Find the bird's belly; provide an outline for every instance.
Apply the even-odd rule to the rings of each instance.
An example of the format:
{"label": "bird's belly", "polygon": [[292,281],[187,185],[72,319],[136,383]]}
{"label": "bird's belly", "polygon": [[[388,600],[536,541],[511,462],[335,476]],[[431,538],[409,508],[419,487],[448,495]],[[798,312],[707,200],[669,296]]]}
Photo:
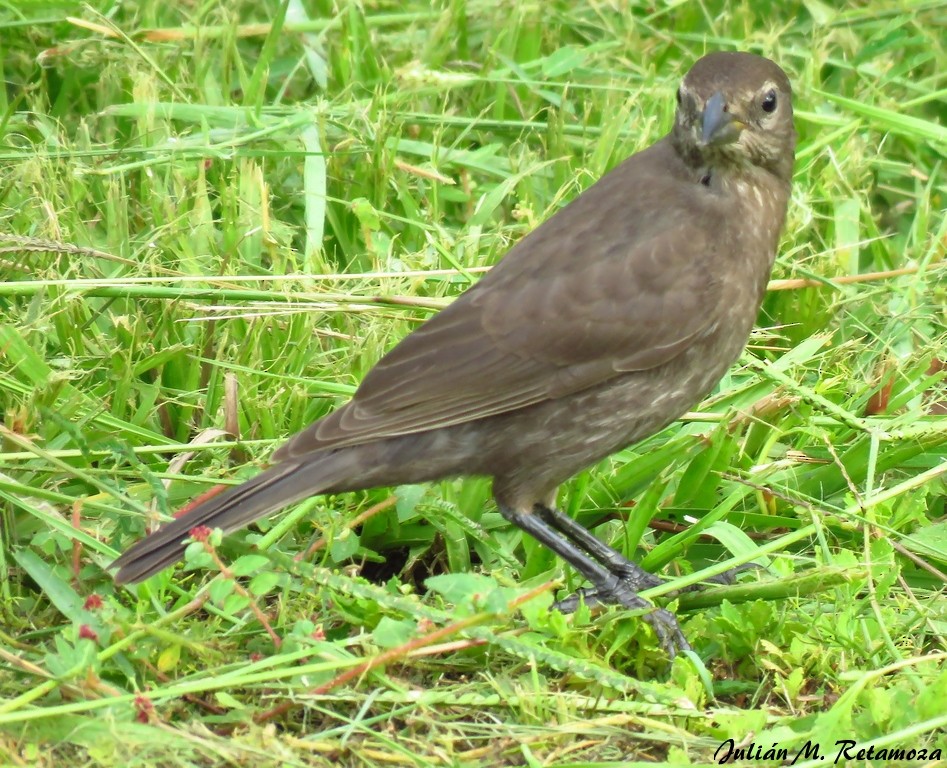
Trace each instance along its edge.
{"label": "bird's belly", "polygon": [[498,492],[517,498],[543,498],[575,473],[658,431],[690,409],[711,391],[744,347],[749,324],[746,329],[730,327],[725,334],[716,333],[696,344],[666,365],[645,371],[625,374],[597,387],[488,420],[493,428],[482,433],[489,436],[489,444],[483,452],[491,461],[479,473],[493,475]]}

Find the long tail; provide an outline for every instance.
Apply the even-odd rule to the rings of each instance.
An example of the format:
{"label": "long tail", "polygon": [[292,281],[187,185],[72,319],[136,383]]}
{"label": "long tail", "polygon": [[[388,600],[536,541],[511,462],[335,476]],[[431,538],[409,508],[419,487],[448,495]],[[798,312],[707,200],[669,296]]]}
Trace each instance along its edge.
{"label": "long tail", "polygon": [[239,529],[262,517],[294,502],[326,491],[345,482],[353,475],[354,452],[343,450],[308,457],[275,465],[242,484],[231,488],[199,503],[180,517],[164,525],[134,545],[120,556],[111,566],[119,568],[114,578],[117,583],[137,583],[157,573],[182,558],[185,547],[182,542],[188,538],[190,530],[197,526],[218,527],[227,532]]}

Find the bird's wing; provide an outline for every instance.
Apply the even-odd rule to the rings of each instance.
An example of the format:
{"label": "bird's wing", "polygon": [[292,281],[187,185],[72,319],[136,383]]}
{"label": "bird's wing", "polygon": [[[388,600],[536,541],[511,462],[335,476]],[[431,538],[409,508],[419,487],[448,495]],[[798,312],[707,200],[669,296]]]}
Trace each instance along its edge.
{"label": "bird's wing", "polygon": [[[473,421],[568,395],[604,382],[622,373],[655,368],[678,355],[711,326],[719,299],[719,277],[704,267],[714,247],[713,227],[691,215],[689,220],[655,204],[629,204],[627,185],[612,177],[625,168],[619,168],[570,204],[566,221],[557,214],[519,243],[483,280],[396,345],[368,374],[350,402],[293,437],[273,455],[277,461],[320,450]],[[651,189],[660,199],[667,190]]]}

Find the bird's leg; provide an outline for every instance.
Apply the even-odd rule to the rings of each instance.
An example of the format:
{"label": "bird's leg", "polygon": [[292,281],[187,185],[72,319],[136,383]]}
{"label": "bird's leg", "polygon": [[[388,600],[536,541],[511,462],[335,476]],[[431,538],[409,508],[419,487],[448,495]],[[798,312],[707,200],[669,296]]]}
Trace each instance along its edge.
{"label": "bird's leg", "polygon": [[539,515],[548,524],[564,536],[572,543],[581,548],[637,592],[663,583],[661,579],[645,570],[599,539],[569,516],[554,508],[538,503],[534,508],[534,513]]}
{"label": "bird's leg", "polygon": [[[540,515],[547,523],[571,542],[585,551],[636,593],[661,583],[659,578],[649,573],[614,549],[603,542],[569,516],[554,508],[543,505],[536,505],[533,512]],[[588,605],[605,604],[615,601],[611,594],[594,587],[580,589],[556,603],[555,607],[563,612],[573,612],[582,601]]]}
{"label": "bird's leg", "polygon": [[[629,608],[647,610],[643,617],[653,628],[661,646],[673,657],[678,650],[689,650],[690,646],[683,634],[675,617],[668,611],[654,607],[639,596],[633,582],[623,578],[586,551],[586,544],[578,544],[545,519],[545,515],[519,511],[510,507],[499,506],[503,517],[530,535],[568,563],[590,582],[602,602],[616,603]],[[607,546],[598,541],[597,550],[603,554]],[[618,553],[613,551],[613,561],[617,564],[616,558],[625,559]],[[595,538],[585,531],[586,541]],[[573,526],[581,527],[573,521]]]}

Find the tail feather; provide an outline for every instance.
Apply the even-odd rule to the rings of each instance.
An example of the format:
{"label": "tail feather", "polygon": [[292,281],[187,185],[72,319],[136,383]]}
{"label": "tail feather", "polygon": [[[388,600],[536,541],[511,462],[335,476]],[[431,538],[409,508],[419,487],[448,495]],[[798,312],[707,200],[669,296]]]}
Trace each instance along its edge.
{"label": "tail feather", "polygon": [[137,583],[161,571],[182,557],[190,530],[198,526],[222,529],[226,532],[237,530],[264,516],[292,503],[327,490],[347,480],[352,471],[353,457],[351,451],[340,451],[275,465],[242,484],[224,491],[199,503],[180,517],[167,523],[134,545],[120,556],[111,566],[119,568],[114,578],[117,583]]}

